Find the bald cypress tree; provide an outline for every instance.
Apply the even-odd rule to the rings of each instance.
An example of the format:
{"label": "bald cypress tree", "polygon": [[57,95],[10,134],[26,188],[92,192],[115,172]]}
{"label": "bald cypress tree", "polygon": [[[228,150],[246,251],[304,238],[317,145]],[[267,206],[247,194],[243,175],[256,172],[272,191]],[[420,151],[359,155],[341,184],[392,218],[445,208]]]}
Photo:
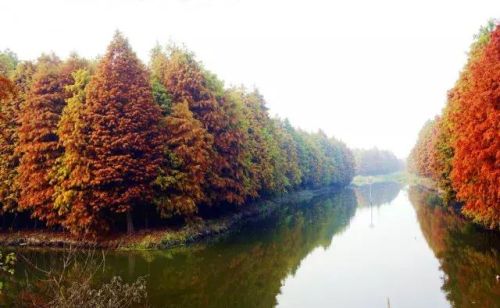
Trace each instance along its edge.
{"label": "bald cypress tree", "polygon": [[19,111],[18,100],[16,99],[17,93],[15,86],[10,80],[0,75],[0,213],[13,210],[16,206],[17,200],[16,192],[13,188],[16,175],[15,171],[18,159],[15,153],[15,148],[17,144],[17,132],[19,125],[18,117]]}
{"label": "bald cypress tree", "polygon": [[2,94],[0,110],[0,208],[0,212],[14,212],[18,210],[18,200],[20,192],[18,182],[18,168],[20,161],[20,152],[16,150],[19,144],[19,130],[21,123],[21,107],[26,100],[36,68],[32,62],[20,62],[12,73],[12,82],[4,78],[1,86],[0,86]]}
{"label": "bald cypress tree", "polygon": [[88,70],[84,69],[80,69],[72,73],[73,83],[65,87],[68,94],[67,104],[63,110],[61,118],[58,124],[59,145],[64,149],[64,154],[59,158],[54,171],[55,175],[54,185],[55,185],[54,205],[62,215],[66,216],[71,207],[72,203],[78,199],[77,195],[81,193],[78,186],[82,183],[77,176],[73,176],[73,173],[77,173],[81,170],[80,157],[84,144],[84,139],[81,139],[80,131],[83,127],[82,113],[85,105],[86,95],[85,91],[90,79],[90,74]]}
{"label": "bald cypress tree", "polygon": [[201,122],[207,131],[213,138],[210,153],[210,164],[205,191],[209,197],[210,204],[228,203],[233,204],[242,204],[252,192],[250,188],[249,180],[245,158],[245,135],[241,128],[242,115],[235,105],[233,101],[225,97],[222,82],[214,75],[207,71],[195,60],[193,54],[177,48],[173,48],[167,58],[155,49],[151,63],[153,74],[159,77],[173,101],[186,101],[195,118]]}
{"label": "bald cypress tree", "polygon": [[49,226],[59,224],[60,218],[58,211],[53,206],[53,198],[54,188],[52,184],[52,170],[58,158],[62,153],[57,132],[57,127],[62,110],[65,105],[65,98],[64,83],[60,74],[60,62],[56,57],[40,58],[28,97],[22,108],[21,123],[19,130],[19,145],[17,149],[21,156],[20,163],[18,170],[20,191],[19,204],[20,209],[31,211],[33,217],[45,221]]}
{"label": "bald cypress tree", "polygon": [[82,114],[83,127],[79,129],[77,138],[85,141],[78,154],[79,158],[70,177],[78,191],[71,205],[65,224],[74,233],[85,232],[94,235],[98,232],[108,230],[113,214],[127,214],[127,228],[129,232],[133,231],[131,211],[136,207],[143,206],[152,201],[151,183],[157,176],[161,155],[161,142],[159,132],[159,124],[161,112],[158,106],[154,104],[147,73],[124,37],[118,32],[114,37],[87,88],[85,107]]}
{"label": "bald cypress tree", "polygon": [[197,212],[199,204],[208,200],[203,189],[205,184],[209,165],[211,138],[203,127],[202,123],[194,118],[192,113],[188,107],[187,102],[174,104],[171,114],[165,120],[166,124],[165,131],[165,141],[166,149],[162,173],[157,179],[155,183],[158,190],[158,196],[156,201],[159,211],[163,217],[168,217],[174,215],[178,215],[191,216]]}

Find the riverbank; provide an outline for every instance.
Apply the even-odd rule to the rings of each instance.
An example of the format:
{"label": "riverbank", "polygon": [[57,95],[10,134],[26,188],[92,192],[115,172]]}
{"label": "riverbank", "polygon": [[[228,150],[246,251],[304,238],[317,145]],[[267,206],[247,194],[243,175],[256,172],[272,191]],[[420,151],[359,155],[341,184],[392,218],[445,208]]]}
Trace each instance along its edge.
{"label": "riverbank", "polygon": [[392,182],[398,183],[403,185],[407,184],[411,186],[413,185],[426,187],[426,188],[431,190],[438,191],[437,185],[430,179],[417,176],[405,171],[387,174],[374,176],[355,176],[351,184],[355,186],[360,186],[377,183]]}
{"label": "riverbank", "polygon": [[303,190],[289,193],[266,200],[260,200],[242,207],[241,211],[231,213],[214,219],[202,220],[188,224],[176,229],[166,228],[151,230],[141,230],[132,235],[122,234],[116,234],[97,240],[74,237],[65,232],[54,232],[46,230],[28,231],[13,231],[0,233],[0,247],[35,247],[58,248],[72,247],[79,248],[94,248],[116,250],[132,250],[165,249],[181,246],[211,238],[231,232],[248,221],[268,215],[285,203],[294,203],[307,201],[316,196],[334,191],[338,188],[323,188],[315,190]]}

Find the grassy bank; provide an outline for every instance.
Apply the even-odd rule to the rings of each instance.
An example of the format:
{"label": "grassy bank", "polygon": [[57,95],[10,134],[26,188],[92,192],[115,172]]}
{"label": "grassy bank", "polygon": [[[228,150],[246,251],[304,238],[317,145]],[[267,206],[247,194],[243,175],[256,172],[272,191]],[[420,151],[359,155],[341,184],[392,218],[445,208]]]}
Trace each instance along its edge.
{"label": "grassy bank", "polygon": [[423,186],[429,189],[436,190],[436,185],[431,179],[419,177],[405,171],[401,171],[403,172],[399,172],[381,175],[373,176],[357,176],[353,179],[352,184],[356,186],[361,186],[366,185],[372,183],[391,182],[395,182],[404,185],[414,185]]}

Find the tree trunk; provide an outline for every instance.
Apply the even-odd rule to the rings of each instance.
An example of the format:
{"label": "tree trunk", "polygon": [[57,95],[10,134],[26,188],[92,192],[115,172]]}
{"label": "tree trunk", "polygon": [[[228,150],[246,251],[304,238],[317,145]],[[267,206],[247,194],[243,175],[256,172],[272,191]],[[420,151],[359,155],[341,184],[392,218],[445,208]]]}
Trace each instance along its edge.
{"label": "tree trunk", "polygon": [[126,211],[127,227],[127,234],[130,235],[134,232],[133,219],[132,221],[131,209],[130,209]]}

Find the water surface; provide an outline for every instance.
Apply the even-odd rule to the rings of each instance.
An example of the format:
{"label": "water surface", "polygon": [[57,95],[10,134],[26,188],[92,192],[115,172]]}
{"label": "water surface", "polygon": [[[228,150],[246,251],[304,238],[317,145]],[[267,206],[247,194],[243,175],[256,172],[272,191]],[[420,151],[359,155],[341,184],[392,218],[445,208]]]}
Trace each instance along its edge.
{"label": "water surface", "polygon": [[[394,183],[382,183],[323,194],[309,200],[285,204],[279,210],[262,219],[248,223],[235,232],[214,241],[166,251],[128,252],[107,253],[104,270],[97,273],[96,284],[118,274],[129,282],[141,276],[147,276],[149,304],[154,307],[395,307],[500,307],[500,286],[495,277],[500,271],[499,236],[481,230],[457,215],[450,209],[440,207],[438,198],[430,193],[416,188],[404,188]],[[64,253],[44,250],[17,250],[38,267],[57,267]],[[26,287],[23,277],[34,275],[33,270],[24,262],[19,262],[16,269],[16,283],[10,286],[12,298]]]}

